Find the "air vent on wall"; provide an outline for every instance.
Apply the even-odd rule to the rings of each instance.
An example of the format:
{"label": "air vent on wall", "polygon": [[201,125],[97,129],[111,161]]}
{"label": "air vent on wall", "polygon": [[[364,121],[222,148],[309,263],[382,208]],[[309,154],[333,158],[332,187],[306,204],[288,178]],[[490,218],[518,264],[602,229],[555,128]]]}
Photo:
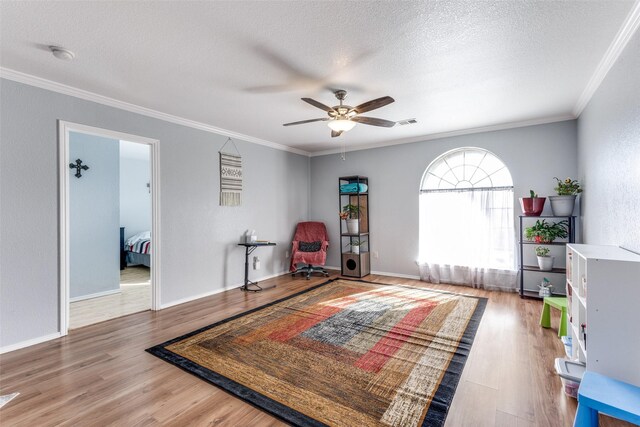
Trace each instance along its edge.
{"label": "air vent on wall", "polygon": [[403,126],[403,125],[416,124],[417,122],[418,121],[414,118],[410,119],[403,120],[396,122],[396,125]]}

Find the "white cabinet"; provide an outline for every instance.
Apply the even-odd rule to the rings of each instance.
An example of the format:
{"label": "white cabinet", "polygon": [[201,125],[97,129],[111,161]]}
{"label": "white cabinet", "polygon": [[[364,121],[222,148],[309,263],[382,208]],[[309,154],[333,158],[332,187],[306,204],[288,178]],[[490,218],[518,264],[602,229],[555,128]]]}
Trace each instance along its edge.
{"label": "white cabinet", "polygon": [[572,346],[573,358],[587,364],[587,370],[597,372],[640,387],[640,255],[615,246],[576,244],[567,244],[566,250],[568,313],[570,334],[572,338]]}

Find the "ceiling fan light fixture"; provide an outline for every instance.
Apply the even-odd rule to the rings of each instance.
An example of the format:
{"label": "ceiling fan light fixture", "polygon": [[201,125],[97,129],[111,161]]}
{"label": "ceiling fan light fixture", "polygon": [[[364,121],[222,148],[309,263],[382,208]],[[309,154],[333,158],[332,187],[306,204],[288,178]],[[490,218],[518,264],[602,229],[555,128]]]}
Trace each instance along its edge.
{"label": "ceiling fan light fixture", "polygon": [[354,128],[357,123],[347,119],[335,119],[328,122],[328,127],[337,132],[346,132]]}
{"label": "ceiling fan light fixture", "polygon": [[326,121],[331,131],[331,137],[334,138],[354,128],[357,123],[366,125],[391,128],[395,126],[398,122],[378,118],[361,116],[360,114],[368,112],[385,106],[395,101],[392,97],[386,96],[369,101],[353,107],[343,104],[343,101],[346,96],[346,91],[342,90],[337,90],[333,93],[339,101],[339,105],[331,107],[310,98],[300,98],[305,102],[326,112],[329,117],[305,120],[282,124],[288,126],[297,125],[321,121]]}

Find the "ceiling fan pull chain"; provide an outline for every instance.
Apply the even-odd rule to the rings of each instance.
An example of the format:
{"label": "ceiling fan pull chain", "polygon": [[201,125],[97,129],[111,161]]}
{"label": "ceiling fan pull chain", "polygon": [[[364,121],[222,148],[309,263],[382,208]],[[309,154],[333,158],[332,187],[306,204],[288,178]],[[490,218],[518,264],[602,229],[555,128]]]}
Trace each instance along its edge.
{"label": "ceiling fan pull chain", "polygon": [[346,160],[346,145],[344,141],[344,139],[341,145],[341,160],[344,161]]}

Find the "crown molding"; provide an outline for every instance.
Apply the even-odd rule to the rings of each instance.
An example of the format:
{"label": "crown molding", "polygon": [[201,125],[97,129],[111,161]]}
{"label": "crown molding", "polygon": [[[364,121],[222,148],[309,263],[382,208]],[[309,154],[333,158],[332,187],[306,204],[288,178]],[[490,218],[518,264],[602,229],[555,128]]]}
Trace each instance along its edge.
{"label": "crown molding", "polygon": [[[0,77],[21,83],[86,100],[188,127],[234,138],[280,150],[311,157],[340,153],[344,150],[339,148],[314,152],[310,152],[270,141],[231,131],[203,123],[161,112],[101,95],[7,68],[0,67]],[[544,118],[506,123],[419,136],[392,141],[354,146],[343,151],[346,152],[357,151],[445,138],[449,137],[536,125],[575,119],[574,115],[568,114]]]}
{"label": "crown molding", "polygon": [[617,60],[632,37],[640,25],[640,0],[637,0],[605,54],[596,68],[592,76],[573,109],[573,113],[575,117],[579,117],[599,87],[614,64]]}
{"label": "crown molding", "polygon": [[311,157],[378,148],[471,134],[545,124],[575,119],[580,115],[640,25],[640,0],[637,0],[596,69],[573,109],[572,113],[541,118],[479,127],[425,135],[380,143],[365,144],[351,147],[344,150],[340,148],[311,152],[220,128],[207,124],[161,112],[94,93],[10,69],[0,67],[0,77],[48,90],[139,114],[192,128],[226,136],[284,151]]}
{"label": "crown molding", "polygon": [[[559,115],[535,119],[497,124],[453,131],[430,134],[381,143],[361,145],[351,147],[343,150],[347,152],[364,150],[420,142],[445,138],[472,134],[495,131],[545,124],[570,120],[577,118],[571,114]],[[334,149],[315,152],[310,152],[310,157],[329,155],[343,152],[341,148]]]}
{"label": "crown molding", "polygon": [[274,142],[243,134],[231,131],[204,123],[165,113],[94,93],[21,72],[6,68],[0,66],[0,77],[17,82],[66,95],[135,113],[173,123],[196,129],[221,135],[269,147],[275,149],[306,156],[310,156],[309,152]]}

